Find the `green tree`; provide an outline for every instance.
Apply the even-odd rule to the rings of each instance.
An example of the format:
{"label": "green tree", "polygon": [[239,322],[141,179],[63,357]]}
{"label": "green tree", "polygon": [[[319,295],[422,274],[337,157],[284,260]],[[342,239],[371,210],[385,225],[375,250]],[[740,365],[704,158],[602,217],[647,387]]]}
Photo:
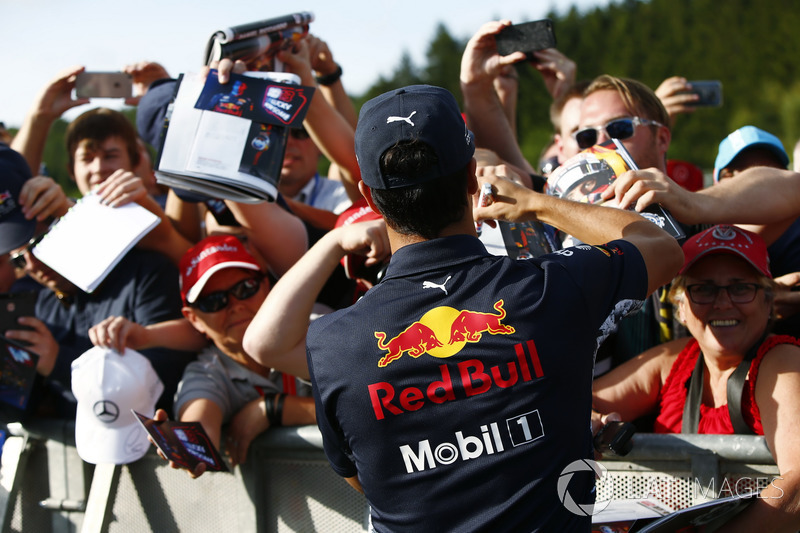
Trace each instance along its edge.
{"label": "green tree", "polygon": [[461,57],[467,42],[459,42],[451,36],[444,24],[440,23],[437,28],[436,33],[427,51],[427,64],[422,70],[422,78],[425,84],[443,87],[454,93],[461,104],[461,98],[459,80]]}

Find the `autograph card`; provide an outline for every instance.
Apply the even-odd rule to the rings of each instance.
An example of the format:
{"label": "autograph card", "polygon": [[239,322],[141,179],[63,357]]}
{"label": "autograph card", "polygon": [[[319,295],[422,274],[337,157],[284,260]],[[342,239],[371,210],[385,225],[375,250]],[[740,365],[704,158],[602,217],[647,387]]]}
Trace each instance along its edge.
{"label": "autograph card", "polygon": [[200,462],[207,464],[207,471],[227,471],[229,470],[203,428],[199,422],[182,422],[166,420],[160,423],[133,410],[132,411],[151,437],[159,449],[167,459],[192,472]]}

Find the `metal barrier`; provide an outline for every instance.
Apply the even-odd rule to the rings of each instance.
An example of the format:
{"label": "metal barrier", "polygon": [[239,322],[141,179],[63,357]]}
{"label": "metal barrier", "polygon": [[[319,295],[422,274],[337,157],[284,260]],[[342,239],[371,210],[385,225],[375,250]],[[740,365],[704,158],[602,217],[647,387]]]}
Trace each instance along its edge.
{"label": "metal barrier", "polygon": [[632,451],[624,457],[603,457],[602,465],[608,470],[598,482],[598,500],[655,498],[675,509],[682,509],[701,502],[722,497],[745,494],[753,490],[762,490],[779,473],[763,436],[733,435],[636,434],[633,439],[634,445]]}
{"label": "metal barrier", "polygon": [[[78,458],[74,445],[74,424],[56,422],[28,427],[14,427],[3,452],[0,474],[0,509],[3,532],[174,532],[179,531],[308,532],[312,531],[361,532],[367,530],[368,508],[365,498],[331,470],[322,450],[321,437],[316,427],[276,428],[258,437],[251,447],[246,464],[230,473],[207,473],[194,481],[184,472],[172,470],[152,449],[144,458],[127,466],[87,465]],[[762,437],[736,436],[637,434],[632,452],[624,458],[605,458],[601,463],[608,471],[598,482],[598,500],[655,497],[674,508],[683,508],[707,499],[729,495],[727,491],[763,488],[778,471]]]}

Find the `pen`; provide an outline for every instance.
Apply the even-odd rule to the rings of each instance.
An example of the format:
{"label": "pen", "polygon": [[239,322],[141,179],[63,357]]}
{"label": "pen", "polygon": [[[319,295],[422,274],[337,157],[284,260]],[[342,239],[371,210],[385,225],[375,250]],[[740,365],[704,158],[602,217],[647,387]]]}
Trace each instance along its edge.
{"label": "pen", "polygon": [[[481,186],[480,194],[478,202],[478,207],[484,207],[488,205],[492,202],[492,185],[489,183],[483,183]],[[478,235],[480,236],[482,230],[483,222],[478,220],[475,224],[475,228]]]}

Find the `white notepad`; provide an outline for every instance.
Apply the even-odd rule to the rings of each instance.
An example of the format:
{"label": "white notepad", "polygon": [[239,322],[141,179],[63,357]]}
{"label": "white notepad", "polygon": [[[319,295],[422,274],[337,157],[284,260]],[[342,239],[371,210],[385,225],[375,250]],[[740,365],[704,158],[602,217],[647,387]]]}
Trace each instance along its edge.
{"label": "white notepad", "polygon": [[85,292],[92,293],[120,260],[134,245],[160,222],[160,217],[137,204],[132,203],[119,207],[111,207],[100,203],[100,198],[93,192],[82,198],[62,217],[54,225],[40,243],[33,248],[33,254],[41,261]]}

